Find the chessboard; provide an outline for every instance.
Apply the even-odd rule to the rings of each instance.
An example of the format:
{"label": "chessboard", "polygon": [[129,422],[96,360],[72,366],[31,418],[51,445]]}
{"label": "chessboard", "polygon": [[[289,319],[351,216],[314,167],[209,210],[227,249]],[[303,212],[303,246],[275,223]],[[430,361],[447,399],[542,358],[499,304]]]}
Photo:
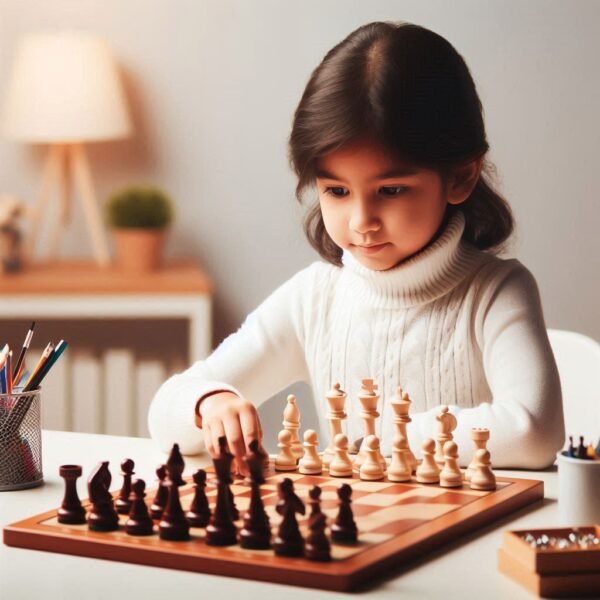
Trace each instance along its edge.
{"label": "chessboard", "polygon": [[[497,477],[497,489],[490,491],[472,490],[467,483],[458,488],[442,488],[439,484],[395,483],[388,481],[362,481],[356,476],[349,478],[331,477],[325,469],[321,475],[303,475],[297,472],[277,473],[270,470],[260,492],[275,535],[281,517],[274,511],[277,500],[277,483],[286,477],[293,480],[296,494],[308,505],[308,492],[315,484],[322,488],[321,507],[331,523],[336,514],[338,506],[337,488],[345,482],[352,487],[352,509],[359,532],[358,543],[351,545],[332,543],[330,563],[274,555],[273,550],[247,550],[238,545],[223,547],[208,546],[204,541],[205,529],[192,528],[190,541],[164,541],[156,534],[147,537],[131,536],[125,532],[126,515],[120,515],[119,530],[110,532],[90,531],[87,525],[65,525],[58,522],[56,509],[14,523],[4,528],[4,543],[12,546],[168,568],[338,591],[353,591],[378,576],[392,573],[411,559],[425,556],[440,545],[485,526],[502,517],[543,498],[543,481]],[[242,515],[250,503],[250,485],[238,478],[231,486],[236,505]],[[190,479],[180,488],[181,504],[186,511],[194,494]],[[216,484],[209,468],[207,495],[212,507],[216,497]],[[301,533],[306,534],[307,517],[299,517]],[[152,502],[155,490],[147,490],[147,504]],[[89,509],[89,501],[83,501],[84,506]]]}

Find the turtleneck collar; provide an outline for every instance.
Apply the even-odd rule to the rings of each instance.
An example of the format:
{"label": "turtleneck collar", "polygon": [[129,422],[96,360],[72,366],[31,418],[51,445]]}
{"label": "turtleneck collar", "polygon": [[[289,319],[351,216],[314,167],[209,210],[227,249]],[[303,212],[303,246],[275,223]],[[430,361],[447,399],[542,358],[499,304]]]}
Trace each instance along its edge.
{"label": "turtleneck collar", "polygon": [[376,305],[390,308],[407,307],[427,303],[444,295],[458,284],[473,268],[481,259],[483,253],[467,243],[460,243],[465,226],[465,220],[462,212],[457,211],[451,217],[441,235],[433,242],[395,267],[384,271],[376,271],[363,266],[347,251],[343,252],[342,261],[350,278],[359,283],[361,289],[369,296],[368,301]]}

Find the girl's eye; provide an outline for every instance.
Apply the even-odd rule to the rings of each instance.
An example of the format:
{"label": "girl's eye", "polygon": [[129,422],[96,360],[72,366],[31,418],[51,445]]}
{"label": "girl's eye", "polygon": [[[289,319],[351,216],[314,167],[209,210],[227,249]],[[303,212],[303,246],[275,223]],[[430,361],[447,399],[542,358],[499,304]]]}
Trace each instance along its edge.
{"label": "girl's eye", "polygon": [[346,189],[342,187],[337,186],[333,186],[331,187],[326,187],[324,191],[325,191],[325,193],[339,198],[344,197],[348,193]]}
{"label": "girl's eye", "polygon": [[399,185],[401,186],[385,186],[380,188],[380,193],[385,196],[391,197],[399,195],[408,192],[408,187]]}

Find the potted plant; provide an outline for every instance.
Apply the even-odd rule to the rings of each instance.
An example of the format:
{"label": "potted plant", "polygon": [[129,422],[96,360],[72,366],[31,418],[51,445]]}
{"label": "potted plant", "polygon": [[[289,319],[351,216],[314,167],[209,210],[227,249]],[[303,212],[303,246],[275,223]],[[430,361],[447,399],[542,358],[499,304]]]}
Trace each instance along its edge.
{"label": "potted plant", "polygon": [[173,206],[170,197],[158,187],[137,185],[122,189],[111,195],[106,205],[106,214],[107,220],[112,229],[116,252],[116,263],[118,267],[132,271],[145,272],[157,269],[160,265],[165,239],[166,230],[173,217]]}

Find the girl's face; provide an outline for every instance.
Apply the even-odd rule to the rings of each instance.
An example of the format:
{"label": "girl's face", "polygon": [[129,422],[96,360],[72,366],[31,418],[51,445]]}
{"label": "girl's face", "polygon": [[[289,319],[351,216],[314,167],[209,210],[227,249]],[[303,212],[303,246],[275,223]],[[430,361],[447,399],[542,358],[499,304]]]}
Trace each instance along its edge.
{"label": "girl's face", "polygon": [[434,237],[441,225],[448,202],[456,204],[463,200],[449,199],[443,187],[441,178],[436,171],[414,168],[397,161],[377,142],[363,139],[349,144],[319,159],[317,165],[317,184],[320,205],[326,230],[336,245],[352,253],[358,262],[368,268],[379,271],[389,269],[423,249]]}

